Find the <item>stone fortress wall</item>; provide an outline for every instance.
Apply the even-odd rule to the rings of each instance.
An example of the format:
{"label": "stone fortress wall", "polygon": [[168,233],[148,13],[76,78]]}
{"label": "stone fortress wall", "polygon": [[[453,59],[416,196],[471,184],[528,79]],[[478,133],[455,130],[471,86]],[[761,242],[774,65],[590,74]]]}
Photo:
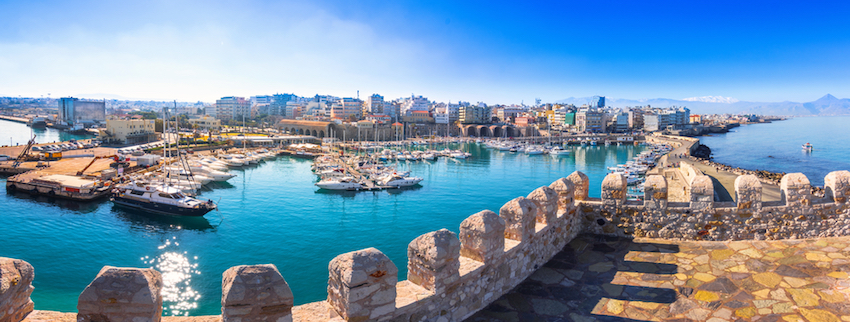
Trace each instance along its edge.
{"label": "stone fortress wall", "polygon": [[[375,247],[339,255],[329,263],[328,300],[296,306],[289,286],[274,265],[236,266],[224,272],[222,283],[222,321],[349,321],[460,321],[476,312],[512,289],[548,261],[579,233],[692,240],[724,240],[806,238],[847,235],[850,222],[848,199],[850,192],[850,171],[835,171],[825,177],[826,195],[822,198],[813,198],[808,179],[800,173],[787,174],[782,180],[782,202],[761,202],[761,183],[752,175],[740,176],[735,184],[738,203],[715,203],[712,181],[705,175],[694,175],[690,180],[690,202],[667,202],[667,182],[663,176],[653,175],[646,179],[644,202],[626,201],[626,179],[617,174],[610,174],[603,180],[601,198],[588,198],[589,179],[583,173],[577,172],[508,202],[495,213],[486,209],[469,217],[460,224],[459,234],[443,229],[419,236],[408,245],[407,280],[398,281],[398,267]],[[153,269],[119,268],[106,266],[78,298],[78,321],[160,321],[162,276]],[[19,321],[34,309],[28,295],[32,292],[33,269],[27,262],[0,257],[0,322]]]}

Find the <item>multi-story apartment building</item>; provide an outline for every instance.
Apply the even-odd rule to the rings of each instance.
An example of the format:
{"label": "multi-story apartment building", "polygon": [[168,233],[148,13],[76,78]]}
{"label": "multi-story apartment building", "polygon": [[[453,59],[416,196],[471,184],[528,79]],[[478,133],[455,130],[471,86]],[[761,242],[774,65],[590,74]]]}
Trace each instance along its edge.
{"label": "multi-story apartment building", "polygon": [[378,94],[373,94],[364,101],[362,115],[369,115],[384,114],[384,97]]}
{"label": "multi-story apartment building", "polygon": [[487,124],[491,123],[491,111],[489,107],[485,104],[479,102],[479,105],[471,105],[461,106],[459,109],[459,121],[464,124]]}
{"label": "multi-story apartment building", "polygon": [[156,140],[157,136],[155,132],[155,120],[149,119],[121,119],[111,116],[106,122],[106,129],[101,134],[101,138],[105,141],[126,144],[133,144],[144,143]]}
{"label": "multi-story apartment building", "polygon": [[191,118],[187,121],[193,126],[199,129],[210,130],[221,130],[221,121],[212,117],[206,116],[196,118]]}
{"label": "multi-story apartment building", "polygon": [[433,115],[436,124],[449,124],[450,120],[448,109],[448,107],[444,105],[446,104],[440,104],[444,106],[436,107],[435,107]]}
{"label": "multi-story apartment building", "polygon": [[60,121],[69,126],[80,125],[87,125],[104,122],[106,119],[106,105],[105,101],[89,100],[83,100],[71,97],[65,97],[58,100],[58,117]]}
{"label": "multi-story apartment building", "polygon": [[251,115],[251,102],[242,97],[223,97],[216,101],[216,118],[223,121],[227,120],[236,119],[240,120],[244,117],[248,119]]}
{"label": "multi-story apartment building", "polygon": [[299,97],[293,94],[274,94],[271,101],[269,105],[269,115],[277,115],[292,119],[295,118],[291,115],[287,114],[287,106],[289,102],[293,102],[297,101]]}
{"label": "multi-story apartment building", "polygon": [[576,114],[575,120],[577,129],[581,132],[604,133],[606,129],[604,119],[603,121],[604,114],[602,111],[595,108],[581,108]]}
{"label": "multi-story apartment building", "polygon": [[619,112],[614,115],[613,122],[613,127],[612,132],[621,133],[625,133],[630,131],[629,123],[629,114],[624,112]]}
{"label": "multi-story apartment building", "polygon": [[594,108],[604,108],[605,106],[605,97],[603,96],[594,96],[589,104],[589,107]]}
{"label": "multi-story apartment building", "polygon": [[424,111],[428,112],[430,108],[430,103],[427,99],[420,95],[421,96],[412,96],[408,98],[403,99],[401,109],[401,114],[405,116],[410,116],[413,111]]}
{"label": "multi-story apartment building", "polygon": [[642,109],[633,108],[628,111],[629,117],[629,127],[632,129],[644,129],[644,119],[645,111]]}
{"label": "multi-story apartment building", "polygon": [[512,122],[514,118],[522,114],[525,110],[524,108],[516,106],[510,106],[508,107],[501,107],[496,109],[496,117],[503,122]]}
{"label": "multi-story apartment building", "polygon": [[348,119],[352,117],[356,119],[360,119],[362,115],[362,108],[361,110],[362,103],[359,99],[353,98],[341,98],[336,102],[332,104],[330,110],[331,113],[330,118]]}

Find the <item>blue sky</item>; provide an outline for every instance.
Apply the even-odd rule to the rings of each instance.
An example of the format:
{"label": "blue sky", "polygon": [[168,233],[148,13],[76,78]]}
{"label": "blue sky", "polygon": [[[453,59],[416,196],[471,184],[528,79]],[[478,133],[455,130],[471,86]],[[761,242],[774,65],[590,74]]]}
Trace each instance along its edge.
{"label": "blue sky", "polygon": [[812,101],[827,93],[850,98],[850,2],[702,1],[643,2],[587,1],[529,2],[469,1],[102,1],[3,1],[0,10],[0,90],[1,96],[105,96],[210,102],[221,96],[246,96],[287,92],[305,96],[320,94],[351,96],[379,93],[390,99],[415,94],[441,101],[456,100],[506,104],[598,95],[621,98],[681,98],[714,95],[749,101]]}

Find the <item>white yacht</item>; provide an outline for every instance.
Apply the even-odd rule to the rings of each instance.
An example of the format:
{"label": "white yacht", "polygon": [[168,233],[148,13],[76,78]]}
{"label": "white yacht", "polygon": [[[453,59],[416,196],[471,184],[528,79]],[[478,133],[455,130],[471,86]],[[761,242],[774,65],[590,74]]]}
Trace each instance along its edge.
{"label": "white yacht", "polygon": [[423,181],[423,178],[417,177],[404,177],[397,175],[391,175],[382,178],[378,180],[378,183],[383,186],[387,186],[399,188],[402,187],[407,187],[415,185]]}
{"label": "white yacht", "polygon": [[339,178],[332,178],[324,179],[317,183],[315,185],[322,189],[331,190],[359,190],[363,188],[363,185],[355,180],[353,177],[343,177]]}
{"label": "white yacht", "polygon": [[562,148],[558,146],[556,146],[554,147],[548,151],[549,154],[553,156],[564,156],[569,155],[570,151]]}

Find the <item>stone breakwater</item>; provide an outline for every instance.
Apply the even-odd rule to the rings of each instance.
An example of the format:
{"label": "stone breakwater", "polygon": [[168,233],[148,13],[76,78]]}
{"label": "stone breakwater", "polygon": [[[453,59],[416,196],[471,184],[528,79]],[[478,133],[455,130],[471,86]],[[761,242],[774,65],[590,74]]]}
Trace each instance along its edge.
{"label": "stone breakwater", "polygon": [[[788,174],[781,180],[782,202],[761,202],[761,182],[753,176],[740,176],[735,184],[738,203],[715,203],[712,182],[706,175],[693,174],[688,188],[689,202],[668,203],[666,178],[658,175],[649,176],[645,184],[645,200],[641,202],[626,201],[626,180],[619,174],[610,174],[603,180],[601,198],[588,198],[589,179],[583,173],[577,172],[508,202],[496,212],[485,210],[468,217],[460,225],[459,234],[443,229],[418,236],[408,246],[407,280],[398,281],[398,267],[378,249],[370,248],[340,255],[329,262],[328,300],[296,306],[289,286],[274,265],[236,266],[222,273],[222,321],[460,321],[470,316],[512,289],[546,263],[581,232],[618,236],[634,236],[691,240],[788,239],[847,235],[850,218],[847,198],[850,193],[850,171],[835,171],[826,176],[826,192],[823,198],[813,198],[807,177],[801,174]],[[162,281],[159,273],[151,269],[105,267],[79,297],[77,321],[161,321]],[[3,321],[19,321],[32,310],[31,293],[32,268],[23,261],[3,258],[1,264],[0,299],[15,299],[2,301]]]}

